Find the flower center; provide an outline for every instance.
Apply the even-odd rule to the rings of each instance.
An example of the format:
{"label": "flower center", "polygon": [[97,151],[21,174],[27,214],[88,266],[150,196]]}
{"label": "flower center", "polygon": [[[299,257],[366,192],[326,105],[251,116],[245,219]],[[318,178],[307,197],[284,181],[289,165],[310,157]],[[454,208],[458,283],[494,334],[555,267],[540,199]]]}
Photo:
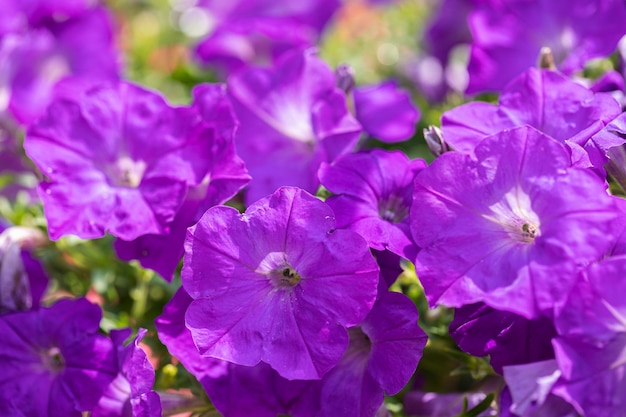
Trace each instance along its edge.
{"label": "flower center", "polygon": [[271,274],[270,274],[273,284],[278,287],[287,288],[292,288],[296,286],[301,280],[301,276],[289,265],[285,265],[273,270]]}
{"label": "flower center", "polygon": [[109,177],[115,186],[121,187],[132,188],[138,187],[141,182],[147,164],[143,161],[135,161],[127,156],[123,156],[110,166],[108,171]]}
{"label": "flower center", "polygon": [[65,361],[61,353],[60,349],[56,347],[52,347],[41,354],[44,367],[54,373],[57,373],[63,370],[65,366]]}
{"label": "flower center", "polygon": [[530,197],[526,193],[519,189],[514,189],[503,196],[503,199],[490,207],[492,214],[484,217],[501,225],[506,233],[515,241],[525,243],[532,243],[540,234],[540,223],[539,218],[532,208]]}
{"label": "flower center", "polygon": [[378,211],[381,218],[389,222],[394,223],[400,223],[407,217],[409,213],[409,209],[405,203],[404,203],[403,199],[396,195],[392,195],[384,200],[379,201],[378,206]]}

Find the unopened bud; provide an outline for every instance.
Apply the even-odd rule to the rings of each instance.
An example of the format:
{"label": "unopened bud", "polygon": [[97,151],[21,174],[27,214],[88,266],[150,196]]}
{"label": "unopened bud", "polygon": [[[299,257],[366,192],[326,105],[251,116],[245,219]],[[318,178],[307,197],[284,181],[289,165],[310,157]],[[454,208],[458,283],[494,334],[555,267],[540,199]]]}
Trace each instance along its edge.
{"label": "unopened bud", "polygon": [[544,69],[555,70],[556,68],[552,51],[549,47],[542,47],[540,51],[539,61],[538,66],[540,69]]}
{"label": "unopened bud", "polygon": [[425,140],[428,147],[432,154],[437,157],[446,152],[451,150],[448,144],[444,140],[443,135],[441,129],[435,126],[430,126],[423,130]]}

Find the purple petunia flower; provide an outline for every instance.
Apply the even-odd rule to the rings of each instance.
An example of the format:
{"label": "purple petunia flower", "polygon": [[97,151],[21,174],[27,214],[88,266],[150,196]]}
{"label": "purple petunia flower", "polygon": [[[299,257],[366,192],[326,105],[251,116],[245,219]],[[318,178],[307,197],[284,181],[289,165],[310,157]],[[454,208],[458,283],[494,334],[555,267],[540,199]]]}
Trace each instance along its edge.
{"label": "purple petunia flower", "polygon": [[196,46],[196,54],[203,63],[214,65],[228,74],[247,65],[272,63],[282,54],[293,49],[304,49],[316,44],[324,28],[340,6],[339,0],[302,0],[296,3],[285,0],[235,0],[225,3],[219,0],[201,0],[197,7],[185,13],[199,13],[207,16],[213,25],[212,32]]}
{"label": "purple petunia flower", "polygon": [[337,87],[346,93],[349,103],[353,105],[354,115],[367,134],[384,142],[393,143],[407,140],[414,134],[416,124],[420,117],[419,109],[412,102],[409,93],[398,86],[396,80],[389,80],[376,85],[356,86],[351,66],[343,64],[338,66],[335,72]]}
{"label": "purple petunia flower", "polygon": [[[304,191],[293,187],[282,187],[273,194],[255,203],[242,215],[231,207],[214,207],[209,209],[196,226],[190,228],[185,245],[185,260],[181,276],[184,288],[194,300],[186,312],[186,323],[201,354],[248,366],[264,361],[286,379],[319,379],[339,361],[348,344],[348,335],[345,328],[359,324],[371,309],[376,297],[379,269],[364,240],[356,232],[334,229],[334,214],[327,205]],[[336,302],[337,294],[342,294],[341,304]]]}
{"label": "purple petunia flower", "polygon": [[353,89],[355,116],[368,134],[386,143],[394,143],[408,140],[414,134],[416,125],[420,117],[420,112],[411,101],[408,92],[400,89],[394,81],[387,81],[379,84],[367,86],[359,86]]}
{"label": "purple petunia flower", "polygon": [[[489,356],[491,366],[501,375],[503,366],[521,364],[545,360],[554,359],[554,353],[551,342],[556,333],[552,320],[544,317],[534,320],[529,320],[509,312],[495,310],[483,304],[476,304],[461,307],[455,310],[454,319],[450,325],[450,334],[462,350],[474,356]],[[528,343],[519,343],[525,339]]]}
{"label": "purple petunia flower", "polygon": [[[509,83],[500,96],[498,106],[482,102],[469,103],[445,112],[442,116],[442,130],[445,141],[457,151],[471,152],[482,139],[503,130],[527,124],[556,139],[572,148],[572,160],[578,165],[589,166],[589,160],[585,164],[584,159],[590,159],[599,169],[606,160],[606,151],[620,142],[616,138],[610,143],[593,137],[622,112],[619,104],[611,95],[604,93],[594,94],[594,92],[554,71],[531,68]],[[581,147],[585,148],[588,156],[584,155]]]}
{"label": "purple petunia flower", "polygon": [[349,329],[350,343],[339,364],[323,378],[322,385],[319,417],[328,416],[338,416],[373,417],[381,405],[384,398],[383,391],[389,395],[395,395],[406,385],[416,369],[428,337],[417,325],[418,316],[416,308],[412,301],[402,294],[385,291],[364,321],[358,326]]}
{"label": "purple petunia flower", "polygon": [[203,123],[195,110],[181,107],[171,108],[159,94],[128,83],[96,85],[75,98],[59,98],[49,108],[47,114],[28,130],[24,144],[27,154],[48,179],[39,185],[39,193],[43,202],[50,236],[54,239],[66,234],[75,234],[82,238],[102,237],[107,231],[123,240],[132,240],[144,234],[166,234],[186,196],[188,187],[200,186],[213,162],[210,157],[213,144],[211,127]]}
{"label": "purple petunia flower", "polygon": [[159,395],[151,389],[154,385],[155,373],[144,351],[140,348],[139,344],[147,332],[147,329],[140,329],[130,344],[124,347],[124,341],[132,334],[130,329],[116,330],[111,332],[111,337],[117,349],[118,374],[105,391],[91,414],[92,417],[149,417],[161,415],[161,406]]}
{"label": "purple petunia flower", "polygon": [[483,91],[499,91],[516,76],[529,68],[537,65],[542,47],[549,47],[553,53],[558,69],[568,75],[582,68],[588,59],[607,56],[614,51],[620,38],[626,33],[626,29],[622,23],[626,18],[626,5],[620,0],[578,0],[570,1],[548,0],[502,0],[488,2],[485,6],[477,9],[469,15],[469,24],[473,39],[469,68],[470,80],[467,92],[471,94]]}
{"label": "purple petunia flower", "polygon": [[283,56],[273,69],[249,68],[230,77],[228,82],[229,90],[237,116],[241,124],[236,140],[236,146],[252,177],[246,196],[246,202],[250,203],[273,192],[279,187],[285,185],[297,186],[311,193],[315,193],[319,185],[317,170],[322,162],[330,162],[341,155],[352,151],[358,141],[361,130],[360,126],[348,111],[344,94],[336,87],[333,71],[311,51],[290,53]]}
{"label": "purple petunia flower", "polygon": [[374,150],[368,153],[355,153],[344,156],[332,164],[322,164],[319,173],[320,182],[329,190],[338,195],[329,197],[326,201],[334,211],[337,219],[337,227],[352,230],[362,235],[373,249],[381,251],[387,249],[396,254],[413,260],[417,252],[411,237],[409,222],[409,212],[412,200],[414,178],[417,173],[426,167],[426,162],[421,159],[411,160],[403,153],[399,151],[390,152],[381,150]]}
{"label": "purple petunia flower", "polygon": [[605,183],[588,170],[570,168],[570,156],[564,146],[530,127],[523,127],[501,132],[483,140],[474,150],[475,156],[453,152],[444,153],[416,177],[414,199],[411,211],[411,228],[415,242],[421,249],[417,256],[416,270],[430,303],[457,307],[481,301],[494,308],[515,313],[527,318],[536,318],[541,313],[549,313],[556,303],[562,301],[575,282],[577,271],[603,256],[613,245],[619,231],[612,230],[611,221],[618,217],[616,205],[605,189]]}
{"label": "purple petunia flower", "polygon": [[226,417],[247,417],[253,414],[260,417],[273,417],[279,414],[289,414],[295,417],[313,417],[319,406],[320,381],[289,381],[283,378],[267,364],[261,363],[253,367],[238,365],[216,359],[201,356],[193,341],[191,332],[185,325],[185,312],[193,300],[181,287],[165,307],[162,315],[156,319],[155,324],[158,330],[160,340],[166,345],[170,353],[178,358],[188,371],[195,376],[205,389],[214,406]]}
{"label": "purple petunia flower", "polygon": [[114,379],[116,372],[113,344],[110,339],[97,333],[102,313],[99,307],[83,299],[73,300],[62,300],[48,308],[0,315],[0,329],[3,339],[0,351],[0,404],[16,408],[29,417],[80,417],[82,411],[89,411],[95,406],[108,384]]}
{"label": "purple petunia flower", "polygon": [[154,269],[167,280],[171,280],[184,252],[183,244],[187,229],[194,224],[209,207],[223,203],[235,195],[250,179],[242,161],[236,153],[233,140],[237,123],[223,85],[214,85],[204,84],[194,88],[192,105],[202,117],[202,123],[205,129],[205,140],[208,144],[205,156],[207,166],[205,175],[199,184],[189,189],[183,204],[169,227],[169,233],[162,235],[144,235],[132,241],[116,240],[115,245],[118,256],[124,260],[139,259],[143,267]]}
{"label": "purple petunia flower", "polygon": [[93,2],[81,1],[64,2],[58,1],[39,1],[35,2],[17,2],[19,6],[9,6],[8,13],[0,18],[0,68],[2,72],[0,79],[0,112],[8,109],[18,122],[28,125],[42,115],[53,96],[56,83],[70,75],[92,80],[117,80],[119,76],[119,60],[114,46],[111,17],[106,9],[100,6],[93,7]]}

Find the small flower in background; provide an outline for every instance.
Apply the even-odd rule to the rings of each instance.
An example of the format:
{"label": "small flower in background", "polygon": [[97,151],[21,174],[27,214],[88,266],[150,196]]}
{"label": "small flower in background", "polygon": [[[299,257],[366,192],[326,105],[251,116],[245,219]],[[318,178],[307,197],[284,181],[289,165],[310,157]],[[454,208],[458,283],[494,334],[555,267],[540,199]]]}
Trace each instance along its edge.
{"label": "small flower in background", "polygon": [[[265,362],[286,379],[319,379],[339,361],[349,343],[346,328],[359,324],[371,309],[376,297],[379,269],[363,238],[350,230],[335,230],[334,214],[329,206],[302,190],[291,187],[282,187],[273,194],[251,205],[243,215],[229,207],[214,207],[209,209],[198,223],[189,230],[185,244],[185,260],[181,275],[184,288],[194,300],[187,310],[186,323],[201,354],[247,366]],[[342,294],[341,303],[336,302],[337,294]]]}
{"label": "small flower in background", "polygon": [[103,6],[95,5],[90,1],[57,2],[41,1],[43,2],[3,2],[3,11],[0,24],[0,65],[2,71],[0,78],[0,113],[7,110],[20,124],[29,125],[42,115],[53,97],[56,83],[69,76],[92,80],[118,80],[120,63],[114,43],[112,18]]}
{"label": "small flower in background", "polygon": [[472,94],[485,91],[499,91],[512,79],[529,68],[537,65],[542,47],[548,47],[552,51],[557,69],[568,75],[580,70],[589,59],[608,56],[615,50],[621,37],[626,34],[626,28],[622,23],[626,18],[626,5],[620,0],[594,1],[583,0],[565,1],[544,0],[536,1],[514,0],[506,0],[499,2],[485,2],[484,7],[478,7],[469,14],[469,25],[473,40],[470,60],[468,69],[470,76],[467,93]]}
{"label": "small flower in background", "polygon": [[363,236],[371,247],[379,251],[388,250],[407,259],[414,259],[417,252],[411,236],[409,224],[409,211],[412,203],[413,183],[416,174],[426,167],[426,162],[420,159],[411,160],[400,151],[390,152],[377,149],[367,153],[355,153],[347,155],[330,164],[325,163],[320,167],[319,176],[321,183],[330,191],[335,194],[325,200],[335,213],[337,220],[337,228],[352,230]]}
{"label": "small flower in background", "polygon": [[110,339],[98,333],[102,313],[99,307],[83,299],[69,300],[60,300],[51,307],[0,315],[0,330],[3,340],[0,350],[0,365],[3,370],[0,374],[0,403],[9,409],[13,407],[29,417],[80,417],[82,411],[89,411],[96,405],[107,386],[114,379],[116,372],[114,348]]}
{"label": "small flower in background", "polygon": [[280,55],[293,49],[303,49],[316,45],[325,27],[340,6],[339,0],[302,0],[296,3],[283,0],[236,0],[225,2],[218,0],[202,0],[187,8],[185,1],[175,6],[181,12],[178,21],[182,31],[193,37],[203,37],[195,48],[196,57],[205,65],[216,68],[226,75],[249,65],[270,65],[276,61]]}
{"label": "small flower in background", "polygon": [[330,162],[342,155],[351,152],[359,140],[361,127],[348,111],[344,93],[336,87],[335,77],[330,67],[309,50],[304,52],[298,51],[283,55],[276,65],[269,69],[248,68],[231,76],[228,80],[229,93],[240,125],[235,142],[238,153],[245,162],[252,179],[247,189],[245,200],[249,204],[275,191],[278,187],[286,185],[299,187],[310,193],[315,193],[319,186],[317,171],[322,162]]}
{"label": "small flower in background", "polygon": [[387,143],[394,143],[409,140],[414,133],[416,124],[420,117],[420,111],[412,102],[408,91],[401,89],[396,81],[390,80],[379,84],[360,86],[356,86],[352,68],[348,65],[339,65],[335,72],[337,87],[345,92],[348,101],[348,105],[358,122],[362,125],[364,132],[373,137]]}

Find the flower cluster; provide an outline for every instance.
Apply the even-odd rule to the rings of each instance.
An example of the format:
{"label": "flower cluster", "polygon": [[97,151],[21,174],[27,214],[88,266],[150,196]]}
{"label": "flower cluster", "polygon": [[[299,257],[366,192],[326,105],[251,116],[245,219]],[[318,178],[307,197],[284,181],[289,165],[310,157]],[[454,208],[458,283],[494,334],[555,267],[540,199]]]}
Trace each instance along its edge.
{"label": "flower cluster", "polygon": [[[75,0],[0,1],[0,204],[0,215],[11,214],[11,222],[0,220],[0,416],[152,417],[164,414],[217,412],[226,417],[263,416],[321,417],[428,416],[593,417],[626,416],[626,200],[626,114],[622,105],[626,65],[616,56],[603,61],[605,71],[596,82],[583,79],[589,60],[608,58],[626,33],[624,1],[442,0],[427,26],[423,46],[441,71],[453,64],[452,50],[461,44],[470,45],[466,93],[496,92],[499,98],[461,103],[461,95],[450,98],[444,111],[414,104],[414,96],[429,97],[429,92],[405,90],[397,79],[362,85],[350,65],[329,66],[316,47],[333,17],[339,20],[344,6],[335,0],[172,1],[172,18],[208,25],[192,47],[195,59],[216,70],[223,84],[193,78],[193,70],[175,68],[172,78],[187,84],[188,104],[174,104],[161,92],[122,74],[111,12],[100,2]],[[16,183],[10,193],[1,186],[22,172],[38,175],[37,193],[24,203]],[[423,114],[428,123],[440,117],[441,124],[423,129],[430,156],[410,141]],[[468,377],[457,385],[434,386],[433,374],[453,379],[460,374]],[[461,363],[455,370],[437,364],[438,354]],[[63,277],[82,276],[89,285],[64,285]],[[126,295],[120,287],[131,278],[134,286]],[[92,257],[80,252],[91,245]]]}

